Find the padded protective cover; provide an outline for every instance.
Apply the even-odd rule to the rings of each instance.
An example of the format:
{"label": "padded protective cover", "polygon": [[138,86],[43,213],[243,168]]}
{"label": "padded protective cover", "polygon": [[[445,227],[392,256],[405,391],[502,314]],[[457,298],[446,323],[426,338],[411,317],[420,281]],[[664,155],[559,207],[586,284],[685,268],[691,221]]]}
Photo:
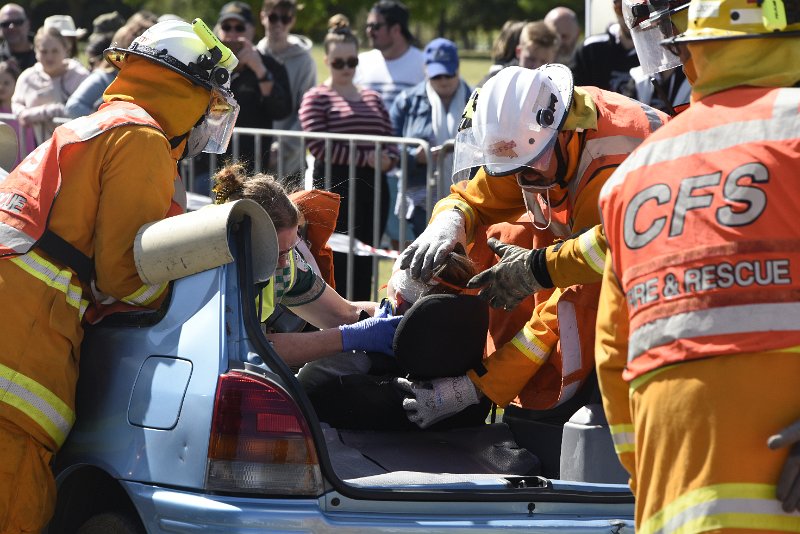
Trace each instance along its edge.
{"label": "padded protective cover", "polygon": [[417,301],[406,313],[397,328],[393,342],[393,349],[398,362],[411,377],[421,379],[463,375],[470,369],[478,367],[482,359],[487,336],[489,317],[488,305],[476,296],[470,295],[441,294],[426,296]]}

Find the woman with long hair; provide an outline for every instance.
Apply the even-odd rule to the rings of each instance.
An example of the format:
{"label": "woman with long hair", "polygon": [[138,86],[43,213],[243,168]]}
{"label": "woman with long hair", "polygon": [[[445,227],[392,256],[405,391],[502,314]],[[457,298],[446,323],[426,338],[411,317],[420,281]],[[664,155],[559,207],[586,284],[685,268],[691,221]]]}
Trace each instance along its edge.
{"label": "woman with long hair", "polygon": [[[336,14],[329,23],[330,28],[324,41],[325,63],[330,68],[330,77],[322,84],[311,89],[304,95],[300,110],[300,120],[304,131],[315,132],[392,136],[393,132],[388,113],[376,91],[360,88],[352,82],[358,62],[358,41],[351,31],[346,17]],[[379,209],[379,236],[383,233],[389,200],[385,173],[393,167],[398,159],[396,145],[384,146],[378,157],[381,193],[379,203],[375,206],[374,191],[376,184],[376,154],[372,143],[356,144],[354,155],[356,186],[355,238],[366,244],[377,246],[373,239],[373,209]],[[348,218],[350,143],[332,142],[330,157],[332,185],[330,190],[342,196],[336,231],[343,233],[348,231]],[[356,256],[354,260],[355,277],[352,298],[366,300],[371,299],[372,261],[370,257]],[[313,177],[320,186],[325,175],[326,159],[324,140],[310,141],[308,147],[315,159]],[[348,294],[346,275],[346,254],[336,253],[334,257],[334,271],[337,290],[344,295]]]}
{"label": "woman with long hair", "polygon": [[243,164],[235,163],[222,168],[213,177],[215,200],[217,204],[243,199],[254,200],[268,213],[276,229],[279,249],[278,261],[275,273],[265,286],[261,287],[259,312],[261,321],[266,321],[278,305],[282,304],[300,317],[321,330],[317,332],[287,332],[266,334],[276,351],[288,365],[298,367],[304,363],[342,352],[350,353],[348,357],[358,358],[358,351],[391,352],[391,341],[399,318],[375,318],[376,302],[352,302],[344,299],[315,272],[298,248],[300,241],[298,231],[304,216],[288,196],[283,186],[271,175],[263,174],[247,175]]}

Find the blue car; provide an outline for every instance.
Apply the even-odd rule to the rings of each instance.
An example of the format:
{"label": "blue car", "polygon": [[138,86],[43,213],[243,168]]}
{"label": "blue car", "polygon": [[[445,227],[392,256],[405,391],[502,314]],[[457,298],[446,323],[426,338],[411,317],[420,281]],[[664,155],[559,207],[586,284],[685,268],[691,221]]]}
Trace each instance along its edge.
{"label": "blue car", "polygon": [[[266,340],[256,313],[255,281],[274,271],[275,257],[262,249],[271,227],[252,211],[234,212],[220,226],[227,248],[218,260],[217,242],[200,232],[195,242],[173,250],[176,257],[168,299],[160,310],[113,314],[85,332],[77,404],[77,422],[55,463],[59,497],[48,531],[52,534],[233,533],[277,532],[364,533],[496,532],[620,533],[633,531],[633,500],[598,405],[579,407],[570,421],[556,425],[531,420],[512,429],[508,419],[481,427],[432,432],[390,432],[341,430],[320,422],[299,382]],[[534,474],[533,463],[555,461],[558,477]],[[157,222],[168,236],[180,234],[169,227],[181,220]],[[194,260],[207,263],[185,273],[179,271]],[[214,209],[205,208],[186,216],[203,217]]]}

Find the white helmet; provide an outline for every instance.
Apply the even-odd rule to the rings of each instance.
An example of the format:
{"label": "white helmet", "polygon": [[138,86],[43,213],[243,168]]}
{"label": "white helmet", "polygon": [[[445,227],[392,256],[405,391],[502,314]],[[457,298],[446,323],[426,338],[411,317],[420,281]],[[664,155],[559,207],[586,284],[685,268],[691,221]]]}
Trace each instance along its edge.
{"label": "white helmet", "polygon": [[133,54],[157,63],[180,74],[192,82],[209,90],[223,88],[228,86],[230,72],[236,67],[238,60],[213,34],[199,18],[191,24],[180,20],[169,20],[157,23],[149,28],[133,41],[127,49],[113,46],[104,51],[106,59],[119,69],[127,54]]}
{"label": "white helmet", "polygon": [[154,62],[183,76],[191,82],[208,90],[211,94],[209,105],[205,114],[190,132],[184,157],[192,157],[202,152],[222,154],[226,151],[238,115],[239,107],[229,88],[230,72],[238,65],[238,59],[213,33],[201,19],[195,19],[192,24],[179,20],[168,20],[155,24],[134,40],[127,49],[112,47],[105,51],[105,59],[120,69],[128,53]]}
{"label": "white helmet", "polygon": [[558,134],[564,124],[572,102],[573,86],[572,74],[569,68],[560,64],[548,64],[534,70],[513,66],[504,68],[487,82],[480,91],[476,102],[470,102],[467,106],[473,106],[471,125],[456,134],[453,174],[482,165],[488,175],[495,176],[513,174],[527,167],[538,170],[547,169]]}

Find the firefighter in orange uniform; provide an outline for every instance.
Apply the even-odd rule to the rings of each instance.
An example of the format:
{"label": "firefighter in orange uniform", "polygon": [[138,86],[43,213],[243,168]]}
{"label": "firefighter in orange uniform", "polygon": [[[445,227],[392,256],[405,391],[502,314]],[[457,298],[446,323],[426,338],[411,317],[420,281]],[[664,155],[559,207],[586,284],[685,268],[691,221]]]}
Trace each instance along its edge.
{"label": "firefighter in orange uniform", "polygon": [[800,230],[796,222],[797,173],[800,144],[800,3],[779,1],[758,3],[745,0],[690,1],[688,30],[663,44],[684,43],[692,54],[692,105],[642,144],[614,173],[602,190],[600,204],[609,247],[598,314],[596,348],[598,376],[616,450],[630,475],[636,502],[636,533],[703,532],[800,532],[800,388],[796,382],[800,372]]}
{"label": "firefighter in orange uniform", "polygon": [[[551,64],[535,70],[512,67],[503,70],[482,88],[472,113],[471,126],[458,133],[453,170],[482,165],[474,179],[453,185],[451,195],[437,203],[430,226],[405,250],[401,267],[411,269],[412,276],[425,280],[455,245],[474,241],[474,232],[480,225],[515,221],[528,211],[539,230],[547,230],[564,241],[534,250],[489,241],[489,245],[503,259],[471,282],[494,307],[511,309],[532,293],[555,287],[551,296],[540,304],[515,336],[484,360],[484,367],[443,386],[457,389],[457,395],[441,395],[442,399],[455,399],[460,402],[424,407],[426,413],[409,412],[410,418],[424,427],[477,401],[479,392],[503,407],[520,395],[525,408],[546,409],[563,402],[575,394],[593,369],[594,316],[605,255],[605,243],[596,203],[602,184],[636,146],[668,119],[665,114],[622,96],[592,87],[573,87],[571,71],[563,65]],[[421,384],[407,387],[410,398]],[[566,320],[570,330],[559,328]],[[542,381],[535,380],[542,369]],[[573,325],[584,328],[577,333]]]}
{"label": "firefighter in orange uniform", "polygon": [[170,209],[179,158],[204,150],[223,152],[230,132],[214,126],[232,127],[238,107],[224,86],[234,65],[225,61],[223,48],[210,49],[201,37],[203,21],[192,24],[167,20],[152,27],[134,41],[129,49],[108,49],[107,58],[121,70],[104,94],[104,103],[96,113],[59,126],[52,137],[28,156],[0,185],[0,281],[0,306],[5,310],[1,333],[0,376],[0,530],[4,533],[38,532],[46,525],[55,505],[55,484],[48,464],[68,436],[75,418],[74,403],[83,320],[103,306],[118,301],[137,306],[158,307],[165,294],[165,285],[145,286],[137,274],[132,251],[135,234],[142,225],[164,218]]}

